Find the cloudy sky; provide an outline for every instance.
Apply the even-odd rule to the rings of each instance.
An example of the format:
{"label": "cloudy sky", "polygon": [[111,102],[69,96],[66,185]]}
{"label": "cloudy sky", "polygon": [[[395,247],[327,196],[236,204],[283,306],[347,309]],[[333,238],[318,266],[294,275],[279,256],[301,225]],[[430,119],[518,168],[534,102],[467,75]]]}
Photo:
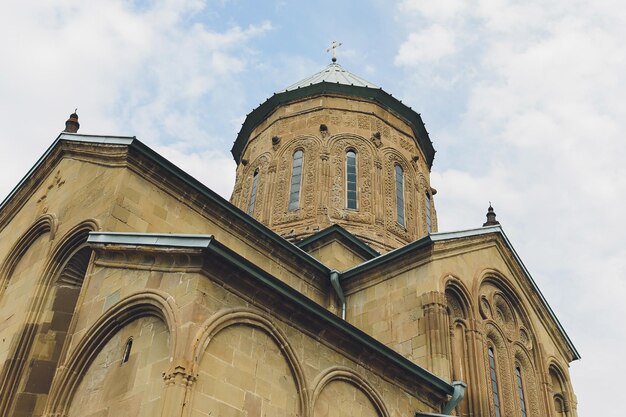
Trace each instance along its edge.
{"label": "cloudy sky", "polygon": [[324,67],[330,60],[324,49],[335,39],[343,42],[338,61],[346,68],[380,86],[421,113],[437,150],[432,176],[441,231],[481,226],[489,200],[493,202],[500,222],[584,358],[570,366],[581,415],[621,416],[618,394],[626,367],[626,257],[624,207],[626,203],[626,3],[622,0],[476,0],[336,1],[68,0],[4,0],[0,20],[0,115],[3,149],[0,153],[0,200],[4,198],[62,130],[68,115],[78,106],[82,133],[134,135],[227,198],[234,181],[234,166],[229,151],[246,114],[272,94]]}

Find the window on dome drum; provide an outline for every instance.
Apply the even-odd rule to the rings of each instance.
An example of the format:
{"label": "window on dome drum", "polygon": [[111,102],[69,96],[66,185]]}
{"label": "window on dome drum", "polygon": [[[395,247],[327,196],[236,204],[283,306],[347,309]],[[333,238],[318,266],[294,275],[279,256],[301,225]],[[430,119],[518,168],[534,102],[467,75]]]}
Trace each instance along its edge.
{"label": "window on dome drum", "polygon": [[357,197],[356,162],[356,153],[350,149],[346,154],[346,171],[347,209],[357,209]]}
{"label": "window on dome drum", "polygon": [[488,350],[490,371],[490,375],[492,387],[492,391],[495,413],[495,417],[501,417],[500,405],[499,392],[496,372],[495,361],[494,353],[493,348],[489,347]]}
{"label": "window on dome drum", "polygon": [[128,362],[130,355],[132,347],[132,337],[127,340],[124,351],[122,360],[122,364]]}
{"label": "window on dome drum", "polygon": [[427,191],[425,194],[425,207],[426,219],[427,231],[430,235],[431,231],[431,224],[432,226],[431,219],[431,200],[430,195]]}
{"label": "window on dome drum", "polygon": [[520,404],[521,416],[523,417],[527,417],[526,407],[525,402],[523,387],[520,367],[516,367],[515,370],[516,382]]}
{"label": "window on dome drum", "polygon": [[303,151],[297,150],[293,155],[293,164],[291,180],[289,203],[288,210],[293,211],[299,208],[299,203],[301,183],[303,163]]}
{"label": "window on dome drum", "polygon": [[398,223],[403,226],[405,225],[404,212],[404,203],[403,180],[403,170],[400,165],[396,164],[395,167],[396,196],[397,220]]}
{"label": "window on dome drum", "polygon": [[254,211],[255,202],[257,189],[257,183],[259,171],[257,167],[254,173],[252,181],[252,185],[249,204],[247,214],[251,216],[253,215]]}

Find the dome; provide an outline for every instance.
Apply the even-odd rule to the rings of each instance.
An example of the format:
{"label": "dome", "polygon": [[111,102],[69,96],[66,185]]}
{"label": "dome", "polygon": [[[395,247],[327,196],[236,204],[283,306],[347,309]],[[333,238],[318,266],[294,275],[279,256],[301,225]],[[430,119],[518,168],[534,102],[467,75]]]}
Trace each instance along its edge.
{"label": "dome", "polygon": [[316,84],[326,82],[361,87],[365,87],[378,89],[379,87],[372,83],[346,70],[340,65],[335,62],[333,62],[322,70],[288,87],[284,91],[290,91]]}
{"label": "dome", "polygon": [[334,96],[351,97],[359,100],[373,103],[405,121],[410,127],[413,132],[414,139],[422,150],[429,168],[432,166],[435,151],[420,115],[387,92],[374,84],[346,70],[340,65],[334,61],[322,70],[291,85],[285,89],[275,93],[264,102],[247,115],[234,143],[231,152],[237,164],[241,163],[241,157],[254,129],[266,121],[275,110],[289,103],[317,96]]}

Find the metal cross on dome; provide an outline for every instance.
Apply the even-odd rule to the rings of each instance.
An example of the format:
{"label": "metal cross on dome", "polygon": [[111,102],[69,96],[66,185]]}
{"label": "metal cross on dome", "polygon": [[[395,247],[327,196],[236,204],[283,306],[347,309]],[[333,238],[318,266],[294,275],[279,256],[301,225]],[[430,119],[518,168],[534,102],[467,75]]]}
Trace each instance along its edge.
{"label": "metal cross on dome", "polygon": [[336,62],[337,61],[336,54],[336,49],[343,44],[341,42],[333,41],[330,47],[328,48],[327,48],[326,52],[328,52],[332,51],[332,62]]}

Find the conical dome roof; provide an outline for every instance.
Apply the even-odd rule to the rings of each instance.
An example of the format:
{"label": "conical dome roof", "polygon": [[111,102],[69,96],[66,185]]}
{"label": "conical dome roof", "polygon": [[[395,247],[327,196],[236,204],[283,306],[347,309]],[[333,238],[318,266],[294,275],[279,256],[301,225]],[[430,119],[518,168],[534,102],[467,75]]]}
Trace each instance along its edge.
{"label": "conical dome roof", "polygon": [[390,111],[410,125],[414,133],[414,137],[423,151],[429,168],[432,166],[435,152],[420,115],[376,85],[346,70],[334,61],[324,69],[274,94],[264,102],[247,115],[234,143],[231,152],[235,160],[239,164],[246,145],[254,128],[262,123],[279,107],[287,103],[320,95],[337,95],[375,102],[379,106]]}
{"label": "conical dome roof", "polygon": [[372,83],[346,70],[336,62],[333,62],[322,70],[288,87],[283,91],[290,91],[316,84],[324,82],[340,84],[360,87],[379,88],[379,87]]}

